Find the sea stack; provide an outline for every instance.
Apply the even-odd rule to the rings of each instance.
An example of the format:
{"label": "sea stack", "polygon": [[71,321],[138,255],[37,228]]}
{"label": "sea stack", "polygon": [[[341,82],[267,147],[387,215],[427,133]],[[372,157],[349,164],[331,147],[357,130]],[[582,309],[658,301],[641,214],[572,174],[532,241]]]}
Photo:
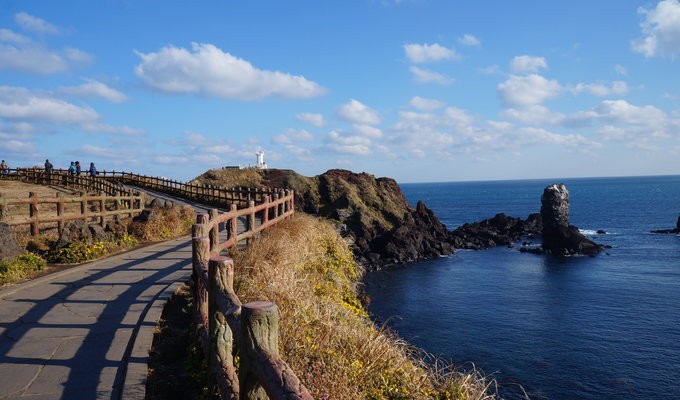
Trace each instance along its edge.
{"label": "sea stack", "polygon": [[582,254],[591,255],[596,254],[601,251],[602,247],[584,236],[579,232],[578,228],[569,224],[569,192],[564,184],[554,184],[545,188],[541,199],[541,207],[543,248],[545,252],[558,256],[562,256]]}

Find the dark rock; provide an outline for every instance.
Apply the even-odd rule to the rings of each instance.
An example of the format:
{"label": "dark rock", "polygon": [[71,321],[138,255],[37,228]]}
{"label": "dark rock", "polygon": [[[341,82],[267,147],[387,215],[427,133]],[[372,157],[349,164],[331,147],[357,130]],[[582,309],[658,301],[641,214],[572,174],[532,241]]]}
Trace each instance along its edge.
{"label": "dark rock", "polygon": [[92,224],[88,226],[88,227],[90,231],[92,238],[93,241],[98,241],[102,242],[107,241],[110,239],[110,234],[104,230],[106,229],[100,225],[96,224]]}
{"label": "dark rock", "polygon": [[56,249],[60,249],[66,247],[71,243],[75,241],[86,242],[91,242],[92,238],[92,234],[87,223],[82,220],[77,220],[66,223],[59,237],[55,246]]}
{"label": "dark rock", "polygon": [[12,233],[10,226],[6,223],[0,221],[0,260],[10,259],[15,257],[25,252],[19,245],[16,241]]}
{"label": "dark rock", "polygon": [[493,217],[493,218],[473,223],[467,223],[450,233],[453,245],[457,248],[480,250],[500,245],[511,246],[513,242],[519,241],[522,237],[540,233],[542,225],[540,214],[532,214],[525,220],[518,218],[506,216],[505,214],[500,213]]}
{"label": "dark rock", "polygon": [[599,253],[603,247],[582,235],[576,227],[569,225],[568,217],[569,215],[569,192],[564,184],[554,184],[545,188],[541,200],[541,213],[543,228],[542,232],[543,248],[547,253],[559,256],[582,254],[591,255]]}
{"label": "dark rock", "polygon": [[671,234],[680,234],[680,214],[676,223],[676,228],[674,229],[656,230],[652,231],[652,233]]}
{"label": "dark rock", "polygon": [[127,224],[124,223],[118,220],[114,220],[107,223],[105,227],[105,231],[110,233],[114,237],[121,237],[127,233],[128,229]]}
{"label": "dark rock", "polygon": [[608,233],[604,230],[600,229],[595,232],[598,234],[606,234]]}

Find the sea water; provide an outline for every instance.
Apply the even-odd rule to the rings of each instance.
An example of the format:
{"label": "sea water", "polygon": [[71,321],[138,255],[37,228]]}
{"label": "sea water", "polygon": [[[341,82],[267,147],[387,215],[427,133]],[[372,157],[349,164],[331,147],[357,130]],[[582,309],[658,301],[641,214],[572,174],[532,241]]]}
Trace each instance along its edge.
{"label": "sea water", "polygon": [[473,365],[500,383],[500,396],[509,399],[524,399],[524,391],[533,399],[680,399],[680,236],[671,234],[652,234],[651,230],[674,228],[680,209],[680,176],[603,178],[423,184],[403,184],[402,190],[411,204],[422,199],[451,230],[464,223],[489,218],[498,213],[524,218],[540,209],[540,199],[544,188],[553,183],[564,182],[570,192],[570,221],[597,242],[612,247],[593,257],[584,256],[560,258],[518,252],[519,242],[513,249],[504,246],[482,251],[459,251],[449,257],[403,265],[393,269],[370,273],[365,277],[366,289],[372,300],[369,310],[379,323],[384,323],[414,345],[466,368]]}

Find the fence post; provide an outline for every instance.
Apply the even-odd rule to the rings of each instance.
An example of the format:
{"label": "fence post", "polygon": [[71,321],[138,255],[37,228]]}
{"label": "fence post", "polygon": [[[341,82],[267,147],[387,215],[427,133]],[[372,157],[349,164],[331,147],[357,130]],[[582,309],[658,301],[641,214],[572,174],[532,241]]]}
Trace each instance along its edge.
{"label": "fence post", "polygon": [[241,393],[243,399],[288,399],[313,400],[312,396],[302,384],[288,365],[279,357],[278,342],[279,337],[278,312],[277,306],[273,302],[257,301],[242,305],[241,326],[241,338],[240,349],[241,359],[239,375]]}
{"label": "fence post", "polygon": [[266,206],[263,211],[263,218],[262,223],[265,224],[269,221],[269,209],[271,201],[271,197],[269,195],[265,195],[264,198],[264,202]]}
{"label": "fence post", "polygon": [[62,199],[61,200],[62,194],[61,192],[57,192],[56,195],[58,201],[57,204],[57,216],[59,219],[57,223],[58,225],[58,232],[60,235],[63,230],[64,223],[62,219],[61,218],[64,213],[64,203]]}
{"label": "fence post", "polygon": [[[228,315],[240,314],[240,305],[233,291],[233,262],[229,257],[217,256],[209,259],[209,330],[210,344],[208,360],[208,388],[212,392],[216,384],[218,388],[222,399],[231,399],[235,400],[239,398],[239,381],[234,366],[233,353],[234,335],[228,321]],[[220,301],[230,297],[235,298],[238,303],[231,302],[229,311],[219,307]]]}
{"label": "fence post", "polygon": [[[255,202],[251,199],[248,204],[249,204],[249,208],[250,212],[247,216],[247,227],[246,231],[253,231],[255,228]],[[252,243],[251,242],[251,238],[248,238],[246,242],[248,244]]]}
{"label": "fence post", "polygon": [[100,196],[99,202],[100,220],[100,224],[103,228],[105,225],[105,199],[104,194],[103,192],[99,192],[99,198]]}
{"label": "fence post", "polygon": [[[194,236],[192,239],[192,265],[193,293],[195,304],[195,313],[198,317],[198,332],[202,333],[202,342],[204,354],[208,354],[208,342],[207,338],[208,320],[208,294],[207,289],[208,262],[210,254],[209,246],[210,242],[208,236]],[[206,227],[198,227],[199,232]]]}
{"label": "fence post", "polygon": [[29,215],[32,220],[31,225],[31,236],[39,236],[39,215],[37,203],[37,195],[33,192],[29,192],[30,203],[29,208]]}
{"label": "fence post", "polygon": [[[219,243],[219,224],[215,222],[213,228],[209,231],[210,242],[210,246],[212,252],[218,249]],[[218,220],[219,212],[217,209],[209,209],[209,215],[210,221]]]}

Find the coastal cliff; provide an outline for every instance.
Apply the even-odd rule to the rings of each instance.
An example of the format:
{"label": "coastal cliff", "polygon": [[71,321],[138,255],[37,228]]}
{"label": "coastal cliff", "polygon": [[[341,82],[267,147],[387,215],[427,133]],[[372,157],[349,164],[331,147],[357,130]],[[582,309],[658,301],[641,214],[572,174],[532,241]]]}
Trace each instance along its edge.
{"label": "coastal cliff", "polygon": [[339,231],[350,244],[358,261],[371,268],[379,268],[389,265],[452,254],[454,247],[450,233],[434,214],[420,201],[415,208],[409,205],[396,181],[390,178],[378,178],[368,173],[355,173],[347,170],[333,169],[313,177],[305,177],[291,170],[268,169],[264,170],[245,170],[223,169],[209,171],[196,178],[193,182],[226,186],[277,187],[295,190],[295,202],[297,210],[334,220]]}

